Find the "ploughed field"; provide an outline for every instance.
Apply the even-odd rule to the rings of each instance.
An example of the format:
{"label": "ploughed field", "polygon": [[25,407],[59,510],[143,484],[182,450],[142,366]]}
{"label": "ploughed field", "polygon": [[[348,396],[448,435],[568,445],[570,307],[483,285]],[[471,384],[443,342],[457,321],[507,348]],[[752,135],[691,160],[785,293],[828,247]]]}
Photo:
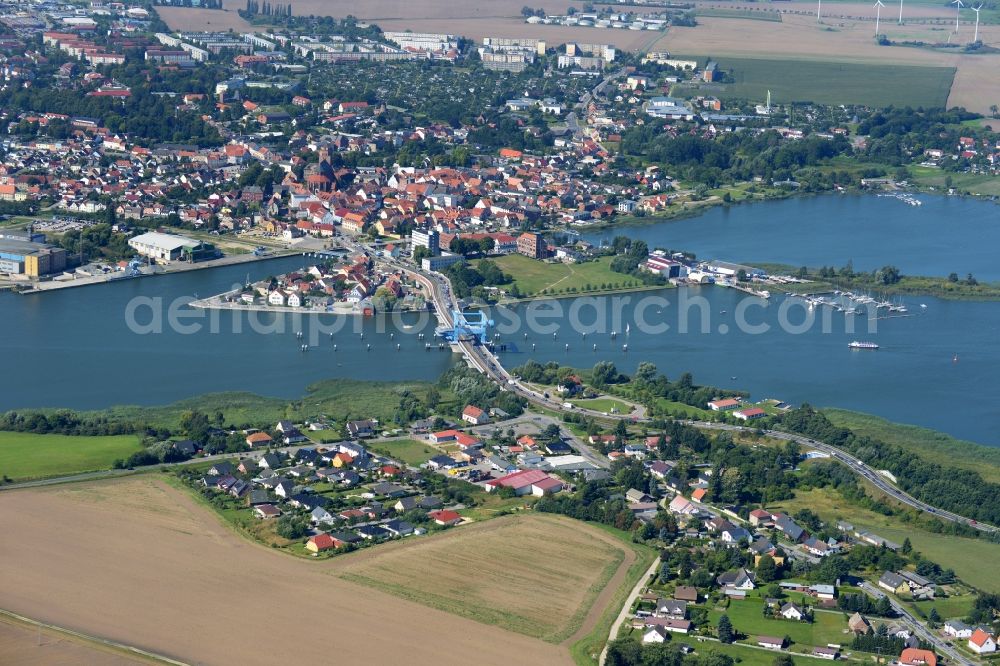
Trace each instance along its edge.
{"label": "ploughed field", "polygon": [[[272,664],[275,653],[292,662],[326,661],[336,656],[337,663],[413,663],[466,664],[471,653],[479,664],[569,664],[568,650],[542,640],[432,608],[342,579],[351,558],[320,562],[295,559],[240,538],[194,498],[152,474],[109,481],[5,491],[0,496],[0,587],[4,609],[35,619],[190,662],[209,664]],[[538,559],[553,554],[536,532],[558,529],[561,525],[530,528],[536,518],[511,518],[514,538],[536,535],[531,542],[509,544],[505,561],[470,541],[463,531],[488,530],[494,521],[451,530],[427,541],[439,582],[447,581],[451,572],[496,593],[492,601],[498,612],[525,613],[524,601],[543,596],[529,588],[541,580],[531,572],[531,565],[556,566]],[[610,546],[601,547],[592,534],[588,541],[597,554],[573,555],[565,570],[551,573],[565,582],[546,584],[560,608],[577,608],[588,599],[587,581],[602,579],[615,556]],[[399,552],[414,550],[406,566],[421,569],[421,550],[401,541]],[[592,529],[573,523],[576,549]],[[379,548],[359,552],[356,560],[379,560]],[[432,589],[433,580],[420,583],[437,596],[454,596],[448,589]],[[565,633],[570,625],[546,625],[547,635]],[[333,627],[339,638],[332,642],[321,637]],[[524,590],[525,598],[504,590]],[[482,552],[477,560],[469,550]]]}

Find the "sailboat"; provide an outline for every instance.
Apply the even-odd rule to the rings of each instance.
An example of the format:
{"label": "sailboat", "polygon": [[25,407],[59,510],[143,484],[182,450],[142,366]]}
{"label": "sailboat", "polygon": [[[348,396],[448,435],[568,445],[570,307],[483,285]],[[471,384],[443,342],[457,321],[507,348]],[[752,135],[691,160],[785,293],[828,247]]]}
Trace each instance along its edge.
{"label": "sailboat", "polygon": [[957,363],[959,359],[957,353],[955,354],[954,355],[952,361],[953,363]]}
{"label": "sailboat", "polygon": [[627,336],[630,332],[630,325],[628,322],[626,325],[625,332]]}

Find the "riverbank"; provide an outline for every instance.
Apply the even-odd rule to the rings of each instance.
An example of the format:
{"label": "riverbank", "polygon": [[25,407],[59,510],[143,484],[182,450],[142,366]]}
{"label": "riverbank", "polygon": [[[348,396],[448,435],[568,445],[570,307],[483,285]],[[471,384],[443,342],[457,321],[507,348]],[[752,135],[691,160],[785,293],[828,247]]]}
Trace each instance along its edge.
{"label": "riverbank", "polygon": [[[128,277],[122,272],[118,271],[106,274],[87,276],[80,276],[64,280],[54,279],[42,282],[21,283],[17,281],[10,281],[4,284],[21,294],[36,294],[76,287],[90,286],[128,280],[181,273],[269,260],[299,254],[299,251],[288,250],[259,255],[251,253],[228,256],[196,263],[174,263],[140,268],[140,275]],[[31,288],[22,289],[23,285]]]}

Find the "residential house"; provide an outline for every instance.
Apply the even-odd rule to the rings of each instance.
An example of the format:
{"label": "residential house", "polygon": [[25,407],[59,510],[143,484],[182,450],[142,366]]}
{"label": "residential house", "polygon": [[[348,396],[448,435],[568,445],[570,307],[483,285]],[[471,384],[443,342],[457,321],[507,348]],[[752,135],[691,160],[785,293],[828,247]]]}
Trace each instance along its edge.
{"label": "residential house", "polygon": [[882,574],[877,583],[879,587],[896,594],[909,593],[909,583],[901,576],[896,573],[887,571]]}
{"label": "residential house", "polygon": [[339,548],[358,543],[363,539],[361,537],[353,532],[347,531],[341,532],[331,532],[330,535],[334,542],[335,548]]}
{"label": "residential house", "polygon": [[807,536],[806,531],[787,515],[781,514],[775,516],[775,528],[781,532],[793,542],[798,542]]}
{"label": "residential house", "polygon": [[449,510],[444,509],[428,512],[428,516],[436,523],[440,525],[451,526],[457,525],[462,522],[462,517],[457,512]]}
{"label": "residential house", "polygon": [[997,640],[989,633],[981,628],[977,628],[968,640],[968,646],[970,650],[980,655],[993,653],[997,651]]}
{"label": "residential house", "polygon": [[655,615],[659,617],[667,617],[677,619],[682,619],[686,618],[687,612],[687,602],[682,600],[659,598],[657,604]]}
{"label": "residential house", "polygon": [[222,476],[231,475],[235,470],[235,469],[232,463],[228,461],[222,461],[212,465],[207,471],[207,474],[214,476]]}
{"label": "residential house", "polygon": [[756,642],[758,646],[768,649],[777,650],[782,650],[785,646],[785,642],[784,638],[768,636],[758,636]]}
{"label": "residential house", "polygon": [[962,638],[966,639],[971,638],[974,631],[974,629],[960,620],[949,620],[944,623],[943,630],[944,634],[954,638]]}
{"label": "residential house", "polygon": [[415,527],[409,522],[397,519],[393,519],[382,524],[383,529],[388,532],[391,536],[400,537],[407,536],[414,533]]}
{"label": "residential house", "polygon": [[677,585],[673,594],[674,599],[693,603],[697,603],[698,599],[698,593],[697,588],[691,586]]}
{"label": "residential house", "polygon": [[804,608],[792,602],[789,602],[782,605],[779,611],[779,615],[784,619],[800,621],[804,619],[806,615]]}
{"label": "residential house", "polygon": [[901,666],[937,666],[937,657],[934,652],[925,649],[913,648],[907,648],[902,651],[898,661]]}
{"label": "residential house", "polygon": [[850,631],[856,634],[864,635],[872,631],[872,628],[869,620],[861,615],[859,612],[855,612],[848,620],[848,627]]}
{"label": "residential house", "polygon": [[483,410],[473,405],[468,405],[463,409],[462,416],[462,420],[473,425],[483,425],[489,423],[490,419],[487,413]]}
{"label": "residential house", "polygon": [[746,591],[755,589],[755,582],[754,584],[755,575],[751,572],[744,568],[733,570],[721,574],[716,580],[718,585],[725,589],[730,589]]}
{"label": "residential house", "polygon": [[831,660],[835,660],[839,658],[840,654],[839,648],[833,647],[819,646],[813,648],[812,656],[819,658]]}
{"label": "residential house", "polygon": [[768,511],[764,509],[755,509],[749,513],[749,522],[754,527],[766,526],[772,522],[772,514]]}
{"label": "residential house", "polygon": [[347,432],[350,437],[359,438],[373,437],[376,433],[377,424],[371,420],[359,420],[357,421],[349,421],[346,425]]}
{"label": "residential house", "polygon": [[256,432],[248,435],[245,441],[250,448],[257,448],[270,446],[273,442],[272,436],[264,432]]}
{"label": "residential house", "polygon": [[657,626],[661,627],[667,631],[674,633],[688,634],[691,630],[693,625],[689,620],[681,619],[654,617],[648,617],[643,619],[643,624],[647,626]]}
{"label": "residential house", "polygon": [[281,510],[271,504],[262,504],[254,507],[254,511],[257,516],[262,519],[267,519],[276,518],[281,515]]}
{"label": "residential house", "polygon": [[313,553],[317,553],[336,548],[336,543],[333,537],[326,533],[320,533],[309,538],[306,543],[306,549]]}
{"label": "residential house", "polygon": [[666,641],[669,633],[669,630],[665,627],[658,625],[651,625],[653,626],[648,626],[642,636],[642,641],[644,644],[655,643],[662,643]]}

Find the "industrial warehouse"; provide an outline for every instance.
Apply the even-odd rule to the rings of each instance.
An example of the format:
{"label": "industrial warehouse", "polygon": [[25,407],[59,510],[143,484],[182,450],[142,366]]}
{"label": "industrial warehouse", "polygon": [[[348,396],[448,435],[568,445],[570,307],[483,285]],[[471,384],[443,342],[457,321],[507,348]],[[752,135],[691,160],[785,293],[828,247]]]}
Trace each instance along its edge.
{"label": "industrial warehouse", "polygon": [[128,241],[129,246],[136,250],[140,255],[163,262],[182,260],[191,262],[215,258],[220,255],[214,245],[183,236],[167,234],[156,232],[149,232],[136,236]]}
{"label": "industrial warehouse", "polygon": [[38,278],[37,277],[61,271],[66,268],[66,253],[64,249],[38,242],[9,237],[0,237],[0,273]]}

